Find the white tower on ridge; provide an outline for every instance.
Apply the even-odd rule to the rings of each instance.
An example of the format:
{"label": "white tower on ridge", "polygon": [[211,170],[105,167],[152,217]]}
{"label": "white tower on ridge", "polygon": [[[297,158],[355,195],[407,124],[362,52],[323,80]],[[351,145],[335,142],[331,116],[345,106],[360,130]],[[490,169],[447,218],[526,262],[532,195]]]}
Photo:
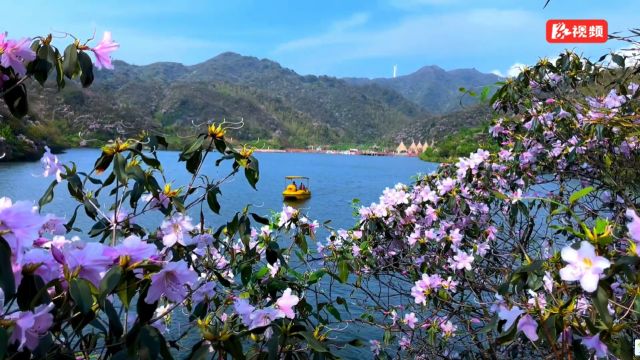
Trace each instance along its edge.
{"label": "white tower on ridge", "polygon": [[393,78],[396,78],[397,74],[397,65],[394,65],[393,68]]}

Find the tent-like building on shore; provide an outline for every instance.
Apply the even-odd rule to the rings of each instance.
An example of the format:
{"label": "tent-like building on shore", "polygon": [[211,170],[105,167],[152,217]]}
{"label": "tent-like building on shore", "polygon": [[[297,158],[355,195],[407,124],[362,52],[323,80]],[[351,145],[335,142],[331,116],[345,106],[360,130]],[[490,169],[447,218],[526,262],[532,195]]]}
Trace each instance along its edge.
{"label": "tent-like building on shore", "polygon": [[407,148],[402,141],[401,141],[397,148],[396,149],[396,153],[400,154],[401,153],[407,153]]}

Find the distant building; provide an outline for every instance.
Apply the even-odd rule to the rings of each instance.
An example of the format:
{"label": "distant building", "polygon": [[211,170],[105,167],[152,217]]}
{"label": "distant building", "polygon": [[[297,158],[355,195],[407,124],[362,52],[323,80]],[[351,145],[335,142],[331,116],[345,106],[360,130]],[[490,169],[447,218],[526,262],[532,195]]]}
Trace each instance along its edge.
{"label": "distant building", "polygon": [[396,153],[407,153],[407,149],[402,140],[396,149]]}
{"label": "distant building", "polygon": [[408,149],[408,153],[410,154],[414,154],[418,153],[418,151],[415,143],[412,139],[412,142]]}
{"label": "distant building", "polygon": [[419,141],[417,145],[416,144],[417,153],[422,153],[425,149],[424,145]]}

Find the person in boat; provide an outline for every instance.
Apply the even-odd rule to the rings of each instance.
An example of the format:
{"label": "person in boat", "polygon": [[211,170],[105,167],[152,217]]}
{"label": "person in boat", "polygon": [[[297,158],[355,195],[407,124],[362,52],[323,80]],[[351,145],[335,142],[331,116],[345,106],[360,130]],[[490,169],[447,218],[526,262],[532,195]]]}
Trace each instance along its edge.
{"label": "person in boat", "polygon": [[294,187],[294,191],[297,191],[298,189],[297,185],[295,181],[293,181],[292,184]]}
{"label": "person in boat", "polygon": [[306,186],[305,188],[304,183],[301,183],[300,187],[299,189],[303,191],[307,190],[306,189]]}

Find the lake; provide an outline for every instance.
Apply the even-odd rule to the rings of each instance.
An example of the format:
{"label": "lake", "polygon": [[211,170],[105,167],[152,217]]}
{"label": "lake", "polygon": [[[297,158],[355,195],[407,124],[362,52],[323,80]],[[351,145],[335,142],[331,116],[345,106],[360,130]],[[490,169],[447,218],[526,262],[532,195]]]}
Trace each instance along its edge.
{"label": "lake", "polygon": [[[310,176],[311,199],[298,204],[308,216],[321,222],[329,219],[333,228],[351,228],[356,220],[353,216],[352,199],[359,198],[364,206],[378,200],[384,188],[393,186],[399,182],[409,183],[414,175],[430,173],[436,169],[437,164],[427,163],[413,157],[382,157],[309,153],[255,153],[260,163],[260,179],[257,185],[258,191],[252,189],[241,173],[221,186],[222,194],[219,199],[222,207],[220,216],[208,212],[207,225],[215,228],[229,220],[233,214],[248,204],[252,204],[252,211],[267,216],[273,211],[281,211],[283,204],[281,193],[285,185],[284,177],[288,175]],[[38,200],[52,180],[43,178],[40,162],[26,163],[0,163],[0,196],[8,196],[14,200]],[[184,163],[177,163],[178,152],[163,151],[158,153],[165,169],[167,180],[172,182],[174,187],[187,185],[191,175],[186,171]],[[68,194],[66,185],[55,189],[55,200],[44,207],[43,212],[50,212],[68,219],[77,205]],[[74,149],[58,156],[63,163],[76,162],[79,171],[89,171],[99,155],[98,149]],[[228,174],[231,168],[231,162],[223,162],[219,168],[214,165],[217,155],[209,157],[203,173],[211,178],[221,178]],[[340,355],[347,358],[356,358],[369,355],[368,345],[359,350],[350,348]],[[373,333],[352,328],[346,335],[367,341]],[[157,227],[162,219],[157,215],[143,219],[140,223],[147,227]],[[79,210],[76,226],[86,229],[93,223]],[[349,298],[346,289],[335,289],[335,294]],[[192,215],[197,222],[197,212]]]}
{"label": "lake", "polygon": [[[354,223],[351,204],[352,199],[359,198],[365,206],[377,200],[385,187],[391,187],[399,182],[408,183],[416,173],[430,173],[436,169],[436,164],[424,162],[414,157],[340,155],[336,154],[304,153],[255,153],[260,163],[260,179],[254,191],[241,173],[221,186],[221,216],[211,215],[208,225],[218,225],[228,220],[237,211],[241,211],[246,204],[251,204],[254,212],[267,215],[272,211],[281,211],[283,203],[281,193],[285,185],[284,177],[288,175],[310,176],[311,199],[298,204],[310,218],[322,221],[331,219],[334,227],[351,227]],[[39,162],[23,163],[0,163],[0,196],[7,196],[15,200],[38,200],[53,179],[41,177],[42,169]],[[190,177],[183,164],[177,162],[178,152],[160,151],[159,157],[163,164],[168,181],[172,182],[174,187],[188,184]],[[58,156],[63,163],[76,162],[79,171],[89,171],[99,155],[98,149],[72,149]],[[54,201],[46,206],[43,211],[70,218],[77,203],[69,197],[66,186],[56,188]],[[203,174],[213,178],[221,178],[230,172],[232,162],[224,162],[218,167],[214,166],[215,155],[210,157]],[[80,210],[77,225],[85,225],[85,215]]]}

